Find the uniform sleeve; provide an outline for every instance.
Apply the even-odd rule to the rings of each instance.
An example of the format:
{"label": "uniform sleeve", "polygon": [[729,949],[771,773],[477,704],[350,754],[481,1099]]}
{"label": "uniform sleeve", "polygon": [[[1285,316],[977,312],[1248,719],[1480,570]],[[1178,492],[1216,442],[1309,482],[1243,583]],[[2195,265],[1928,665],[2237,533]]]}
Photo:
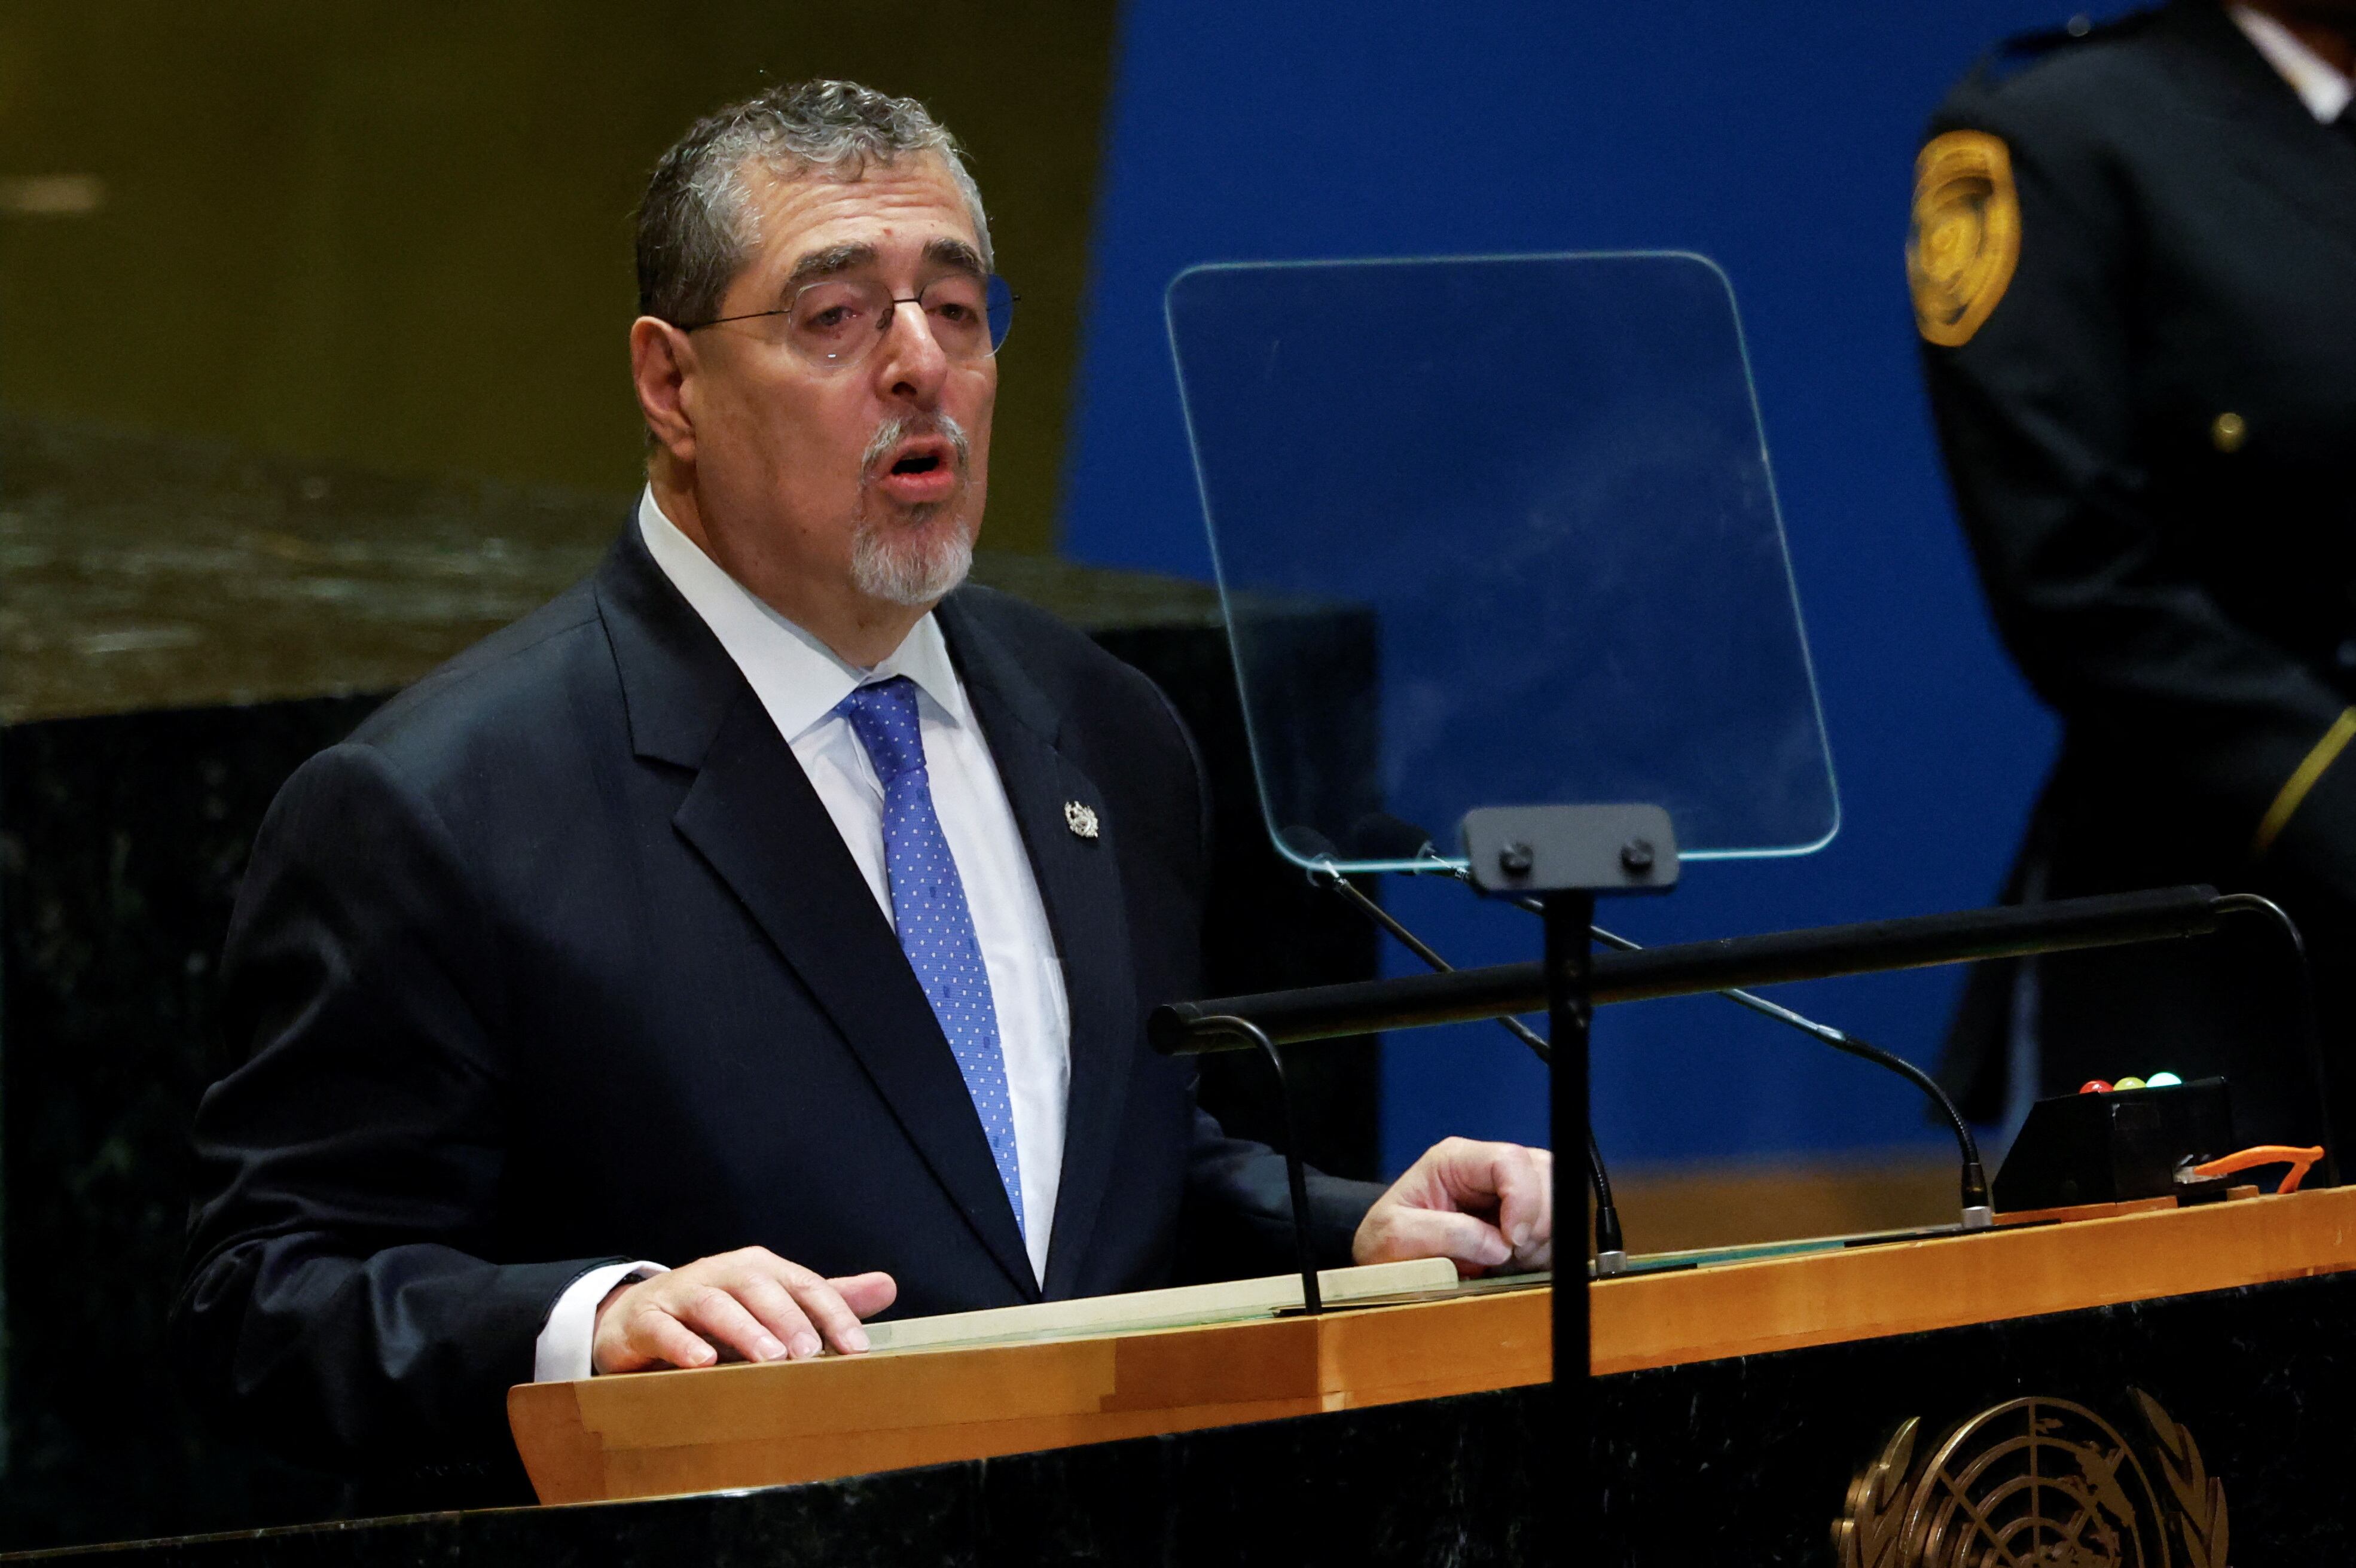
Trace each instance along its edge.
{"label": "uniform sleeve", "polygon": [[210,1411],[291,1457],[361,1475],[507,1455],[505,1389],[532,1380],[535,1340],[553,1302],[600,1259],[495,1264],[494,1204],[503,1176],[507,1080],[494,1040],[501,1004],[497,938],[451,836],[427,804],[375,749],[347,744],[313,759],[288,783],[262,825],[233,918],[224,965],[226,1029],[252,1057],[205,1095],[195,1120],[196,1207],[173,1334],[186,1380]]}
{"label": "uniform sleeve", "polygon": [[[2290,652],[2224,615],[2154,510],[2148,430],[2138,421],[2136,369],[2138,242],[2133,188],[2083,116],[1984,98],[1944,112],[1920,162],[1909,257],[1933,412],[1950,478],[2000,634],[2031,684],[2080,734],[2115,755],[2131,757],[2248,834],[2253,852],[2270,851],[2348,897],[2356,894],[2356,764],[2332,765],[2352,732],[2341,695]],[[2232,518],[2198,523],[2228,532]],[[2017,198],[2008,238],[2004,207]]]}

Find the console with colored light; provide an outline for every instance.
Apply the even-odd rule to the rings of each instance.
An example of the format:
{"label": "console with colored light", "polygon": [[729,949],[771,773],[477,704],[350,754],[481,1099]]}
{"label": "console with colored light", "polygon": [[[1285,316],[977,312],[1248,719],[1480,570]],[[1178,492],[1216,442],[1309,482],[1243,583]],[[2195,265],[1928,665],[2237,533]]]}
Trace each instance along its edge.
{"label": "console with colored light", "polygon": [[2276,1191],[2295,1192],[2324,1148],[2266,1144],[2233,1149],[2230,1100],[2225,1079],[2214,1077],[2185,1084],[2174,1072],[2157,1071],[2147,1079],[2091,1079],[2074,1094],[2042,1100],[2033,1107],[1994,1184],[1994,1205],[1999,1216],[2040,1215],[2063,1209],[2166,1197],[2190,1204],[2228,1196],[2233,1176],[2276,1165],[2287,1167]]}
{"label": "console with colored light", "polygon": [[2136,1077],[2090,1082],[2077,1093],[2043,1099],[2033,1106],[1994,1182],[1995,1207],[2000,1214],[2169,1197],[2196,1197],[2224,1187],[2222,1179],[2186,1183],[2178,1174],[2236,1149],[2227,1080],[2214,1077],[2180,1084],[2173,1073],[2160,1072],[2161,1085]]}

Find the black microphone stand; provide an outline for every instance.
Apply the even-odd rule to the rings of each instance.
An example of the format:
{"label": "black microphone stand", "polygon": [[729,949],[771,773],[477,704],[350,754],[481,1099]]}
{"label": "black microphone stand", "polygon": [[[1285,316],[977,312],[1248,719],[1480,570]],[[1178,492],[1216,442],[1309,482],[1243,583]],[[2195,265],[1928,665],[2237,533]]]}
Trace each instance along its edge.
{"label": "black microphone stand", "polygon": [[[1944,1088],[1912,1063],[1865,1040],[1736,987],[1716,993],[1847,1053],[1904,1077],[1934,1102],[1957,1142],[1960,1159],[1960,1228],[1983,1229],[1994,1223],[1989,1185],[1976,1138]],[[1406,875],[1441,875],[1477,887],[1470,870],[1440,857],[1428,832],[1388,813],[1371,813],[1353,828],[1352,840],[1365,859],[1410,862]],[[1335,887],[1438,971],[1452,969],[1330,865],[1312,873],[1312,880]],[[1619,1216],[1612,1205],[1600,1153],[1590,1131],[1589,1144],[1592,1178],[1598,1189],[1598,1277],[1625,1272],[1624,1250],[1615,1258],[1604,1250],[1602,1238],[1608,1211],[1613,1237],[1619,1237]],[[1333,846],[1312,829],[1292,828],[1280,836],[1303,857],[1335,857]],[[1640,943],[1591,925],[1590,939],[1618,951],[1643,951]],[[1515,1019],[1498,1020],[1548,1060],[1543,1042]],[[1524,896],[1509,901],[1530,913],[1544,915],[1543,903]]]}
{"label": "black microphone stand", "polygon": [[[2249,904],[2194,886],[1594,954],[1590,942],[1597,892],[1665,891],[1676,884],[1678,864],[1667,815],[1657,808],[1588,806],[1475,810],[1462,824],[1465,861],[1483,894],[1537,900],[1545,931],[1542,961],[1162,1006],[1149,1017],[1148,1036],[1158,1050],[1174,1055],[1280,1043],[1512,1015],[1545,1007],[1550,1023],[1552,1137],[1558,1147],[1588,1140],[1589,1032],[1594,1004],[2001,957],[2012,957],[2207,934]],[[1588,1283],[1574,1273],[1552,1293],[1556,1393],[1564,1479],[1549,1525],[1558,1549],[1586,1539],[1594,1499],[1589,1479]],[[1567,1212],[1564,1164],[1557,1164],[1556,1210]],[[1248,1019],[1253,1039],[1231,1026]]]}
{"label": "black microphone stand", "polygon": [[[1334,865],[1335,847],[1312,829],[1292,828],[1280,835],[1295,853],[1323,862],[1308,872],[1312,884],[1334,892],[1437,972],[1453,972],[1456,968],[1356,886]],[[1614,1200],[1606,1165],[1590,1125],[1586,1142],[1590,1180],[1595,1200],[1593,1222],[1597,1275],[1609,1278],[1625,1271],[1628,1258],[1622,1220]],[[1542,1063],[1552,1064],[1549,1043],[1515,1017],[1500,1017],[1494,1021],[1526,1047]]]}

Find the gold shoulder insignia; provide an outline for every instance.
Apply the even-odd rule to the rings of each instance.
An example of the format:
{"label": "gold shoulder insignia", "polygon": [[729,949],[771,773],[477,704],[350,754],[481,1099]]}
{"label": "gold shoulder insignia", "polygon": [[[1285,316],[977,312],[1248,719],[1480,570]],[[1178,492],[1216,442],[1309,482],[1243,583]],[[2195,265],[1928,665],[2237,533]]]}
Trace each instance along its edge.
{"label": "gold shoulder insignia", "polygon": [[1954,349],[1966,343],[1995,309],[2013,275],[2020,245],[2020,217],[2007,146],[1999,137],[1976,130],[1957,130],[1936,136],[1919,154],[1906,257],[1909,280],[1919,331],[1931,343]]}

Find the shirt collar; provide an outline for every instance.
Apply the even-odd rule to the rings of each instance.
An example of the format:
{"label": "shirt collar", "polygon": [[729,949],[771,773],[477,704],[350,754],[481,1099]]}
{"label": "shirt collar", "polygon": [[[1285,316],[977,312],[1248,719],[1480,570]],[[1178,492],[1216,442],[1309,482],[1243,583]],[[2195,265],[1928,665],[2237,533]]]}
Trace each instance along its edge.
{"label": "shirt collar", "polygon": [[2280,21],[2244,4],[2228,7],[2233,20],[2278,73],[2292,87],[2316,120],[2326,124],[2335,122],[2348,108],[2351,96],[2356,96],[2356,84],[2319,56]]}
{"label": "shirt collar", "polygon": [[830,715],[841,700],[860,685],[905,675],[952,723],[969,724],[969,709],[937,618],[929,612],[920,619],[897,649],[870,671],[850,663],[811,634],[755,596],[724,571],[663,513],[648,488],[642,494],[637,518],[642,537],[654,562],[701,618],[747,680],[784,738],[790,744]]}

